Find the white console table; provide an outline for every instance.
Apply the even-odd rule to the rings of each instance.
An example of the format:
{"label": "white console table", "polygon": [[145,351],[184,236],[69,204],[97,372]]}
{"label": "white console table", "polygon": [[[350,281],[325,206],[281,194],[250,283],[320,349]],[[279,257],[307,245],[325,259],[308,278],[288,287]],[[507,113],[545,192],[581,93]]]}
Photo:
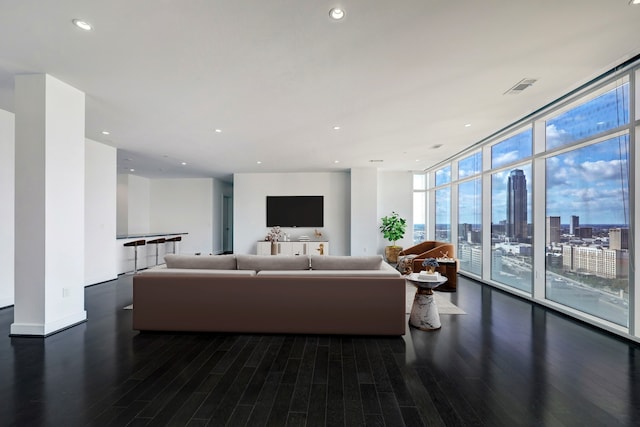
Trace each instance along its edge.
{"label": "white console table", "polygon": [[[316,241],[302,242],[293,241],[289,242],[275,242],[275,255],[329,255],[329,242],[325,241]],[[272,255],[272,243],[268,241],[259,241],[257,244],[257,255]]]}

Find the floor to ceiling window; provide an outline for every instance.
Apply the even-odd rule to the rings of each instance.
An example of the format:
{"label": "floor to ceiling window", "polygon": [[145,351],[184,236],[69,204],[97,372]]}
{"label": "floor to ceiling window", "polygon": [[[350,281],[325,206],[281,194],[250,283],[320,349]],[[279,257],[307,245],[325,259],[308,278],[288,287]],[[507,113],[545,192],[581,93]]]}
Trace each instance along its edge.
{"label": "floor to ceiling window", "polygon": [[435,240],[449,242],[451,241],[451,187],[448,185],[451,181],[451,167],[450,165],[436,171],[435,176],[435,183],[436,187],[445,186],[437,189],[435,192]]}
{"label": "floor to ceiling window", "polygon": [[640,338],[640,322],[631,320],[640,318],[640,307],[635,302],[634,242],[640,238],[633,220],[640,191],[631,179],[639,153],[634,145],[640,132],[640,60],[616,69],[575,92],[562,97],[475,147],[473,151],[454,156],[423,174],[432,179],[419,196],[414,196],[416,208],[434,221],[413,234],[454,242],[461,273],[476,277],[487,283],[518,294],[600,326]]}
{"label": "floor to ceiling window", "polygon": [[527,129],[491,147],[491,163],[493,168],[509,164],[513,165],[491,174],[491,280],[531,293],[532,285],[533,257],[532,234],[533,236],[531,203],[532,189],[531,163],[515,164],[513,162],[530,157],[532,152],[532,128]]}
{"label": "floor to ceiling window", "polygon": [[413,221],[414,225],[413,232],[413,241],[415,245],[425,240],[426,214],[426,174],[416,174],[413,178]]}
{"label": "floor to ceiling window", "polygon": [[[482,269],[482,183],[479,175],[481,171],[481,151],[464,158],[458,162],[458,179],[468,179],[458,184],[458,239],[457,256],[461,269],[480,276]],[[469,179],[467,177],[477,177]]]}
{"label": "floor to ceiling window", "polygon": [[[629,122],[629,84],[623,83],[590,100],[568,110],[546,122],[547,149],[568,145],[575,141],[582,141],[577,147],[546,158],[546,298],[553,301],[623,326],[628,326],[629,312],[629,136],[627,130],[617,130]],[[613,129],[614,135],[608,134]]]}

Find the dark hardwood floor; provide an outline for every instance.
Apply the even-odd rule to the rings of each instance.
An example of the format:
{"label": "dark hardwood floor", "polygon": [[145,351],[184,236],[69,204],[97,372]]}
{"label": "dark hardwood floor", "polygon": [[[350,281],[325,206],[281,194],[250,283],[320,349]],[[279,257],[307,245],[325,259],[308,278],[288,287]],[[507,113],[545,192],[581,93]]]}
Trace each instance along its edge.
{"label": "dark hardwood floor", "polygon": [[14,309],[0,309],[0,426],[159,426],[163,425],[186,426],[321,426],[325,425],[416,426],[595,426],[640,425],[640,378],[638,346],[460,276],[457,293],[443,294],[469,314],[463,315],[442,315],[442,330],[425,332],[408,328],[405,337],[378,337],[139,333],[131,329],[131,311],[122,308],[131,303],[131,276],[121,276],[118,280],[86,288],[87,322],[44,339],[8,337]]}

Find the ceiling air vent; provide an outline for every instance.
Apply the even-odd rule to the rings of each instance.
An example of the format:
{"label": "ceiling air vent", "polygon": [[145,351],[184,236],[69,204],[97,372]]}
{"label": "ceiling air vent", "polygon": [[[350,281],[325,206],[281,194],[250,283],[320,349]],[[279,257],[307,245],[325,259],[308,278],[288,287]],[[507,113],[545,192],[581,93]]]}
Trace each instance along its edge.
{"label": "ceiling air vent", "polygon": [[505,94],[518,94],[534,84],[537,80],[538,79],[528,78],[524,78],[504,93]]}
{"label": "ceiling air vent", "polygon": [[372,159],[374,160],[369,160],[370,163],[382,163],[383,161],[384,160],[376,159]]}

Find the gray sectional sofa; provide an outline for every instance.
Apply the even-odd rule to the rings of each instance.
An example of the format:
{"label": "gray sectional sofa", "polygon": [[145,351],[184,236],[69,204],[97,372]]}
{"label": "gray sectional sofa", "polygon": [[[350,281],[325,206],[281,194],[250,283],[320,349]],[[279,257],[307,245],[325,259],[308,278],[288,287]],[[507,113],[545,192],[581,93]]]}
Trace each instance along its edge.
{"label": "gray sectional sofa", "polygon": [[405,331],[405,280],[401,274],[384,262],[381,256],[267,256],[238,254],[213,256],[167,255],[165,259],[166,265],[142,271],[133,277],[133,328],[142,331],[195,331],[218,332],[377,335],[403,335]]}

